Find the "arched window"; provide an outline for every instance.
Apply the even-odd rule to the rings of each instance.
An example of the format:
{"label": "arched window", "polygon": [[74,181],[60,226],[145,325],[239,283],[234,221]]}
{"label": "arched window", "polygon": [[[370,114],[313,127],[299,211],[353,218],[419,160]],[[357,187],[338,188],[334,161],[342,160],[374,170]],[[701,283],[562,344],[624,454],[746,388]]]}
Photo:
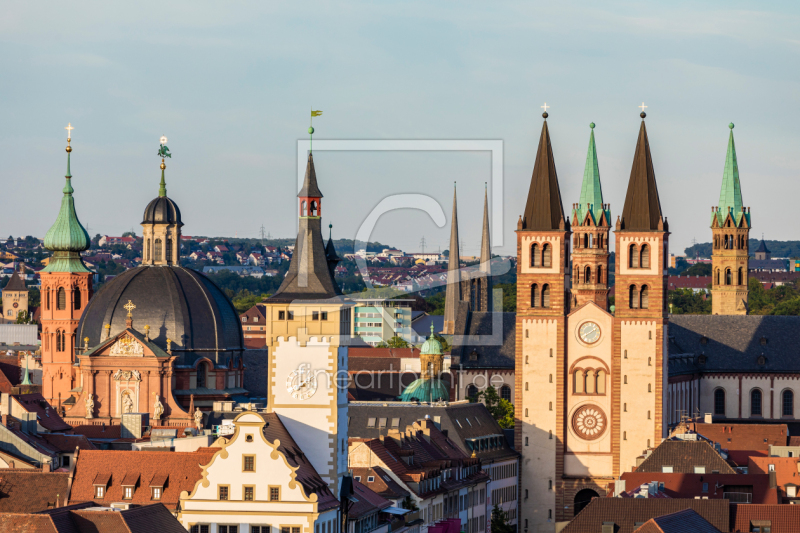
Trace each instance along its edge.
{"label": "arched window", "polygon": [[637,289],[635,285],[631,285],[629,288],[629,308],[634,309],[638,308],[638,293]]}
{"label": "arched window", "polygon": [[311,216],[318,216],[318,204],[315,200],[310,203],[310,212]]}
{"label": "arched window", "polygon": [[148,261],[150,260],[151,247],[151,243],[150,239],[147,239],[145,245],[145,260]]}
{"label": "arched window", "polygon": [[304,199],[301,203],[301,216],[305,217],[308,216],[308,205],[307,203]]}
{"label": "arched window", "polygon": [[170,263],[172,259],[172,245],[173,245],[171,236],[170,238],[169,236],[166,241],[166,252],[165,257],[167,262]]}
{"label": "arched window", "polygon": [[598,284],[600,284],[604,283],[603,278],[602,266],[598,266],[597,269],[596,277],[596,281],[594,281]]}
{"label": "arched window", "polygon": [[641,259],[640,264],[641,268],[650,268],[650,248],[647,244],[643,244],[641,248]]}
{"label": "arched window", "polygon": [[531,307],[539,307],[539,289],[538,284],[533,284],[531,288]]}
{"label": "arched window", "polygon": [[586,371],[585,378],[585,394],[595,394],[596,391],[595,386],[595,371],[590,369]]}
{"label": "arched window", "polygon": [[550,244],[544,243],[542,249],[542,266],[546,268],[551,267],[551,262],[552,248]]}
{"label": "arched window", "polygon": [[589,246],[589,235],[586,233],[584,233],[583,236],[583,248],[588,248]]}
{"label": "arched window", "polygon": [[511,400],[511,390],[509,386],[505,385],[503,385],[500,389],[500,395],[501,399],[504,399],[510,402]]}
{"label": "arched window", "polygon": [[585,266],[584,277],[584,283],[590,283],[592,282],[591,277],[591,267],[587,266],[586,268]]}
{"label": "arched window", "polygon": [[577,394],[581,394],[585,392],[584,371],[581,369],[575,369],[573,376],[574,383],[573,384],[573,391]]}
{"label": "arched window", "polygon": [[719,285],[720,283],[720,270],[718,269],[716,269],[715,274],[715,279],[714,283],[715,285]]}
{"label": "arched window", "polygon": [[727,268],[725,272],[726,283],[724,284],[728,285],[732,285],[732,274],[730,268]]}
{"label": "arched window", "polygon": [[56,352],[65,352],[65,332],[61,329],[56,330]]}
{"label": "arched window", "polygon": [[641,294],[640,309],[649,309],[649,289],[646,285],[641,288],[640,296]]}
{"label": "arched window", "polygon": [[470,384],[467,388],[466,390],[466,394],[468,398],[472,398],[476,397],[478,393],[478,389],[477,388],[474,384]]}
{"label": "arched window", "polygon": [[595,389],[597,394],[606,394],[606,374],[605,370],[597,370],[596,381],[596,385]]}
{"label": "arched window", "polygon": [[549,284],[544,284],[542,288],[542,295],[541,297],[542,307],[546,308],[550,308],[550,289]]}
{"label": "arched window", "polygon": [[762,416],[762,395],[760,389],[755,389],[751,391],[751,416]]}
{"label": "arched window", "polygon": [[741,267],[738,269],[737,284],[739,285],[743,285],[743,270]]}
{"label": "arched window", "polygon": [[714,393],[714,414],[717,415],[725,416],[725,393],[724,389],[716,389]]}
{"label": "arched window", "polygon": [[637,244],[631,244],[629,248],[629,268],[639,268],[639,252]]}
{"label": "arched window", "polygon": [[50,288],[47,288],[46,291],[46,306],[47,310],[50,310],[51,306],[50,299],[51,301],[51,292]]}
{"label": "arched window", "polygon": [[66,292],[63,287],[59,287],[57,291],[57,309],[62,310],[66,309]]}
{"label": "arched window", "polygon": [[154,240],[154,261],[158,262],[162,260],[162,240],[159,238]]}
{"label": "arched window", "polygon": [[541,266],[541,260],[539,247],[538,243],[533,243],[530,250],[531,258],[531,267],[537,267]]}
{"label": "arched window", "polygon": [[82,305],[81,298],[81,292],[79,288],[80,287],[74,287],[73,290],[73,299],[74,307],[75,311],[80,309]]}
{"label": "arched window", "polygon": [[206,387],[207,377],[207,364],[204,362],[202,362],[197,365],[197,377],[196,382],[197,380],[196,388],[202,388]]}
{"label": "arched window", "polygon": [[793,390],[785,390],[782,394],[782,416],[793,416]]}

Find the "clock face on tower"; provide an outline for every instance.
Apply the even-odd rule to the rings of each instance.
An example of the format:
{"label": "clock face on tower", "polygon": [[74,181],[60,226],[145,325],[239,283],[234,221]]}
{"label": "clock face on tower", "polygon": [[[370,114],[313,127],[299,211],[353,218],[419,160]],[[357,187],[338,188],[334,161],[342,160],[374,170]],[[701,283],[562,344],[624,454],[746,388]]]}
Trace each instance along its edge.
{"label": "clock face on tower", "polygon": [[297,370],[293,371],[288,377],[286,382],[287,390],[295,399],[306,400],[312,397],[315,393],[317,389],[317,382],[314,373],[302,367]]}
{"label": "clock face on tower", "polygon": [[578,333],[580,338],[583,342],[588,344],[592,344],[598,341],[600,337],[601,333],[600,327],[596,323],[592,322],[586,322],[580,326]]}

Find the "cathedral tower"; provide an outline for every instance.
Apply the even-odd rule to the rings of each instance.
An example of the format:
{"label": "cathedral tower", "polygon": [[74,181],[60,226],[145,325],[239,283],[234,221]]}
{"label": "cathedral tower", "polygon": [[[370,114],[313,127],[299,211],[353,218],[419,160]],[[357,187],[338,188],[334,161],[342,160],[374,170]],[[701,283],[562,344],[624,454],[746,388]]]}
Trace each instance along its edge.
{"label": "cathedral tower", "polygon": [[[75,338],[79,320],[93,293],[92,284],[92,273],[81,260],[80,252],[89,249],[91,241],[89,235],[79,221],[75,210],[70,168],[71,146],[71,136],[68,134],[66,183],[64,187],[61,206],[57,219],[45,236],[44,246],[53,253],[48,264],[41,272],[41,290],[42,358],[43,374],[42,381],[43,395],[51,405],[62,407],[61,402],[68,402],[71,390],[82,385],[75,382],[75,357],[76,345],[81,345],[81,339]],[[72,129],[70,124],[67,128],[70,134]]]}
{"label": "cathedral tower", "polygon": [[636,466],[636,458],[647,448],[657,445],[665,434],[665,415],[662,411],[665,399],[667,323],[666,297],[667,293],[668,224],[662,213],[643,113],[625,201],[621,217],[616,224],[616,238],[614,348],[611,372],[611,387],[614,400],[613,418],[618,418],[612,429],[613,437],[614,477]]}
{"label": "cathedral tower", "polygon": [[603,203],[603,199],[594,134],[594,123],[590,123],[591,132],[579,203],[573,205],[573,263],[572,290],[573,302],[576,307],[590,301],[594,302],[603,309],[608,309],[608,283],[610,206]]}
{"label": "cathedral tower", "polygon": [[565,417],[558,414],[564,411],[565,326],[569,307],[568,289],[570,224],[564,213],[545,112],[525,210],[517,225],[517,289],[515,393],[516,447],[525,458],[521,474],[520,494],[528,495],[520,522],[533,532],[547,530],[556,518],[561,502],[556,490],[564,472]]}
{"label": "cathedral tower", "polygon": [[453,335],[455,332],[455,324],[458,305],[463,299],[463,274],[460,267],[460,259],[458,225],[457,210],[457,198],[455,186],[454,187],[454,192],[451,223],[451,234],[450,239],[446,285],[445,303],[444,324],[442,333],[448,335]]}
{"label": "cathedral tower", "polygon": [[166,145],[167,138],[162,136],[159,153],[162,158],[161,167],[161,179],[158,197],[151,201],[146,208],[141,225],[143,229],[143,265],[180,266],[181,229],[183,225],[180,211],[176,203],[167,196],[165,180],[165,158],[172,158]]}
{"label": "cathedral tower", "polygon": [[712,269],[712,315],[747,315],[748,288],[749,248],[749,232],[751,227],[750,210],[743,206],[733,131],[734,124],[731,122],[727,152],[719,203],[712,211],[711,227],[713,238]]}

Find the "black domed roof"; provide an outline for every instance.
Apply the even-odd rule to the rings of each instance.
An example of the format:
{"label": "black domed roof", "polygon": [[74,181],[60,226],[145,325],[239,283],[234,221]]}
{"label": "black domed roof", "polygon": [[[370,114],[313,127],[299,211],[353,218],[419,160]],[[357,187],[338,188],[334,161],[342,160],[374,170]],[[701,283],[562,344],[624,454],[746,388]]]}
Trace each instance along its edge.
{"label": "black domed roof", "polygon": [[193,270],[175,266],[141,266],[124,272],[110,281],[92,298],[82,316],[77,334],[81,344],[89,337],[89,346],[95,346],[106,339],[104,326],[109,323],[111,338],[126,329],[127,310],[123,307],[129,300],[137,307],[132,311],[133,329],[143,334],[145,325],[150,325],[150,340],[166,351],[168,338],[172,340],[172,349],[185,350],[243,350],[242,331],[238,315],[229,298],[206,276]]}
{"label": "black domed roof", "polygon": [[145,209],[142,224],[166,223],[182,225],[180,210],[175,202],[166,196],[159,196],[150,202]]}

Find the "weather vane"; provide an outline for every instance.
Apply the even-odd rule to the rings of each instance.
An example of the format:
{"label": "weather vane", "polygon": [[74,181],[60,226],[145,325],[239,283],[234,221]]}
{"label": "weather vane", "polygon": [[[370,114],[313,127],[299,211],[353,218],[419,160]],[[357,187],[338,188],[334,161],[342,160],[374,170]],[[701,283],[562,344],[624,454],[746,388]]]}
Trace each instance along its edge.
{"label": "weather vane", "polygon": [[313,110],[313,105],[311,109],[310,122],[310,126],[308,130],[310,137],[310,151],[312,151],[311,149],[313,141],[313,137],[314,129],[312,124],[313,122],[313,117],[317,117],[322,115],[323,111],[319,110]]}
{"label": "weather vane", "polygon": [[160,147],[158,152],[158,156],[162,158],[162,161],[165,158],[171,158],[171,153],[169,153],[169,149],[166,145],[167,141],[167,137],[163,135],[160,139]]}

